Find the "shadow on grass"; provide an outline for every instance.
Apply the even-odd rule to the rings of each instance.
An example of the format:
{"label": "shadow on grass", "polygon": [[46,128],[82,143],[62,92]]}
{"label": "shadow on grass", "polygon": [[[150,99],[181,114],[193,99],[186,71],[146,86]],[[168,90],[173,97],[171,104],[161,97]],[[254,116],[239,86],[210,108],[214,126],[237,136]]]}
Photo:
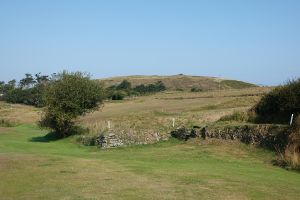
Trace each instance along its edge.
{"label": "shadow on grass", "polygon": [[51,132],[43,136],[33,137],[28,141],[33,142],[46,142],[44,143],[54,141],[61,139],[61,137],[59,137],[55,132]]}

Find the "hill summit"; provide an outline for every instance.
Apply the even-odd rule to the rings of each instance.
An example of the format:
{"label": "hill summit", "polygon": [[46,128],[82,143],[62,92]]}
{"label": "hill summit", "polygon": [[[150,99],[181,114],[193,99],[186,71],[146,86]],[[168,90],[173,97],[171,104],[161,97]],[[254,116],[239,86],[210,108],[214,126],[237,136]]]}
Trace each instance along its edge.
{"label": "hill summit", "polygon": [[148,76],[141,75],[127,76],[123,76],[100,79],[98,80],[103,83],[107,87],[121,83],[124,80],[130,81],[133,87],[138,85],[145,84],[145,85],[154,83],[158,81],[162,81],[168,90],[189,90],[193,88],[198,88],[202,90],[207,90],[230,89],[240,89],[253,87],[257,87],[257,85],[250,83],[245,82],[236,80],[232,80],[215,77],[199,76],[192,76],[181,74],[176,75],[168,76],[160,76],[156,75]]}

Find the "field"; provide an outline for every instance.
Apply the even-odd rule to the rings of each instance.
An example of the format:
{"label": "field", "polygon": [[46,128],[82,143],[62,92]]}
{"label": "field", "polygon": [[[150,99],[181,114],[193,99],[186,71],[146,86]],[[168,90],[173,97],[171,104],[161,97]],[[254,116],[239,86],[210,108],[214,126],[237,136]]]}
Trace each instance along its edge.
{"label": "field", "polygon": [[269,91],[271,88],[258,87],[249,89],[235,90],[225,90],[205,92],[198,92],[194,93],[190,92],[170,91],[149,96],[144,96],[136,98],[132,98],[122,101],[115,101],[105,102],[104,107],[99,111],[90,114],[79,119],[79,123],[91,130],[91,134],[97,134],[107,130],[107,122],[110,121],[111,129],[117,133],[126,134],[141,142],[147,139],[151,140],[151,134],[158,133],[163,136],[173,130],[172,123],[173,117],[175,120],[175,127],[185,126],[190,127],[196,125],[206,125],[214,122],[223,116],[231,113],[236,110],[243,111],[248,109],[258,102],[262,95]]}
{"label": "field", "polygon": [[268,162],[272,158],[273,153],[245,145],[234,143],[223,144],[218,141],[207,143],[194,142],[182,143],[175,141],[162,142],[154,145],[123,148],[104,151],[80,146],[74,144],[72,138],[56,141],[48,141],[43,135],[47,133],[32,126],[23,126],[1,129],[0,138],[0,175],[1,179],[0,186],[1,199],[295,199],[299,198],[300,174],[273,166]]}
{"label": "field", "polygon": [[[83,146],[75,142],[76,136],[60,140],[55,140],[49,135],[47,130],[41,130],[36,127],[35,122],[38,118],[40,109],[19,105],[13,105],[0,102],[0,119],[11,121],[19,125],[12,127],[0,127],[0,199],[139,199],[299,199],[300,187],[300,172],[289,171],[272,165],[271,161],[275,156],[274,152],[235,142],[226,142],[218,140],[210,140],[206,141],[194,140],[182,142],[173,139],[149,145],[140,145],[108,150],[101,150],[94,147]],[[172,128],[171,118],[176,118],[176,126],[184,125],[188,126],[210,124],[217,120],[222,116],[237,110],[246,110],[255,104],[270,88],[253,88],[250,89],[192,93],[188,92],[170,91],[152,96],[133,98],[115,102],[106,102],[102,110],[90,114],[78,120],[83,125],[90,128],[95,133],[106,128],[106,123],[109,119],[112,124],[112,129],[127,129],[133,131],[137,136],[145,131],[159,131],[163,134],[167,134]]]}

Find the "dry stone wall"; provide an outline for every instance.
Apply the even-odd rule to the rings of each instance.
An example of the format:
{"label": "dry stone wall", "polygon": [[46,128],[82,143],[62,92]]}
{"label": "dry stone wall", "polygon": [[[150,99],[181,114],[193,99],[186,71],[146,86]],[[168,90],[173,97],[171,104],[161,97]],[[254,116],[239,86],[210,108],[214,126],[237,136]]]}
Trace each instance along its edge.
{"label": "dry stone wall", "polygon": [[244,143],[256,145],[267,148],[272,149],[284,149],[288,142],[288,138],[290,130],[288,126],[262,124],[260,125],[245,125],[237,126],[219,127],[215,126],[205,127],[197,127],[192,129],[180,128],[171,132],[171,136],[179,139],[186,140],[190,138],[197,137],[204,139],[210,138],[214,138],[228,140],[238,140]]}

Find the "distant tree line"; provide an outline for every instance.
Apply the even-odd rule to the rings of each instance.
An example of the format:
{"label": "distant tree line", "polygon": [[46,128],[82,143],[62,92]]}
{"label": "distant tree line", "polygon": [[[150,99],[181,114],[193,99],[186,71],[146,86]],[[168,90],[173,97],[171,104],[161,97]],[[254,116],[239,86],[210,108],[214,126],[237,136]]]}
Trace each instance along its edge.
{"label": "distant tree line", "polygon": [[[22,79],[17,82],[15,79],[8,81],[9,82],[0,81],[0,100],[3,100],[9,103],[17,103],[35,106],[38,107],[45,107],[45,100],[44,95],[46,87],[47,87],[59,79],[59,74],[43,75],[40,72],[34,75],[27,73]],[[120,84],[114,85],[106,88],[104,96],[108,99],[117,100],[121,100],[127,96],[135,96],[151,94],[166,90],[166,88],[162,81],[158,81],[152,84],[147,84],[149,85],[142,84],[132,87],[132,84],[128,80],[123,80]]]}
{"label": "distant tree line", "polygon": [[162,81],[158,81],[152,84],[144,85],[146,84],[141,84],[134,87],[132,87],[132,85],[129,81],[125,80],[123,80],[120,84],[111,86],[107,88],[106,89],[107,97],[113,100],[122,100],[124,97],[129,96],[135,96],[151,94],[159,92],[166,90],[166,88]]}
{"label": "distant tree line", "polygon": [[4,81],[0,81],[0,96],[1,100],[4,100],[10,103],[18,103],[40,107],[43,107],[44,105],[43,95],[45,88],[49,83],[55,79],[55,74],[50,75],[52,76],[45,75],[41,75],[41,73],[38,73],[34,75],[30,74],[25,74],[25,77],[23,78],[18,82],[14,79],[5,83]]}

